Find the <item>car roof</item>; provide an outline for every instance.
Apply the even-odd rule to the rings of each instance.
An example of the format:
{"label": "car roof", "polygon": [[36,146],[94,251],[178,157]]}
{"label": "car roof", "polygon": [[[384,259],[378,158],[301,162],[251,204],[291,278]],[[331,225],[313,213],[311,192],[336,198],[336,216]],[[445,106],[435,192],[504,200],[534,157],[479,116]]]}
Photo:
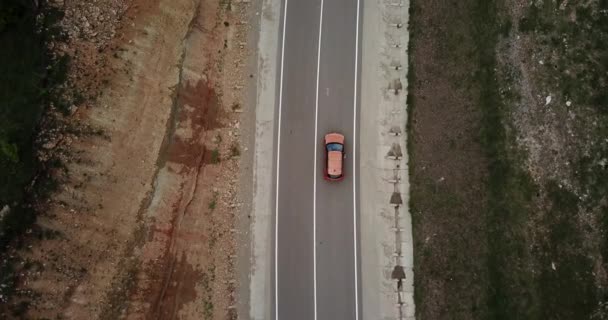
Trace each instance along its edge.
{"label": "car roof", "polygon": [[342,173],[342,163],[343,157],[342,152],[338,151],[331,151],[329,152],[328,153],[328,157],[327,170],[329,175],[341,175]]}
{"label": "car roof", "polygon": [[326,144],[331,143],[337,143],[344,144],[344,141],[345,139],[343,135],[338,133],[329,133],[325,135],[325,142]]}

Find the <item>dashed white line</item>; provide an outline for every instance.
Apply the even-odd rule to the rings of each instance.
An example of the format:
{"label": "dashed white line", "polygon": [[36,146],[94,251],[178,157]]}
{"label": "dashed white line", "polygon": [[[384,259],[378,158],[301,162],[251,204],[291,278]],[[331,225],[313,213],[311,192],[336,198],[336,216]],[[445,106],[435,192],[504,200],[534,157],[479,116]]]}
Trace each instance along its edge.
{"label": "dashed white line", "polygon": [[281,117],[282,107],[283,85],[284,60],[286,25],[288,0],[285,0],[283,18],[283,31],[281,49],[281,60],[280,75],[279,96],[278,118],[277,137],[276,171],[275,209],[275,284],[275,320],[278,320],[279,315],[278,310],[279,303],[278,296],[278,221],[279,217],[278,212],[279,204],[278,206],[279,198],[279,177],[281,136]]}
{"label": "dashed white line", "polygon": [[[278,295],[278,224],[279,178],[280,156],[281,126],[284,63],[285,41],[288,0],[285,0],[283,18],[283,30],[281,50],[281,57],[278,116],[277,141],[275,200],[275,320],[278,320],[278,308],[279,304]],[[353,117],[353,209],[354,222],[353,225],[354,234],[355,302],[355,320],[359,319],[358,287],[357,228],[356,185],[356,129],[357,107],[358,65],[359,29],[360,0],[357,0],[356,29],[355,62]],[[313,295],[314,307],[314,319],[317,320],[317,282],[316,253],[316,196],[318,133],[319,78],[323,17],[324,0],[321,0],[318,46],[316,86],[315,117],[314,152],[313,204],[313,269],[314,291]]]}
{"label": "dashed white line", "polygon": [[313,261],[314,265],[313,269],[314,289],[313,297],[314,305],[314,319],[317,320],[317,265],[316,261],[317,256],[316,249],[317,244],[316,235],[317,234],[316,227],[316,196],[317,166],[318,132],[318,118],[319,96],[319,80],[320,66],[321,48],[322,38],[323,16],[324,1],[321,0],[320,17],[319,27],[318,46],[317,66],[316,85],[315,112],[315,130],[313,147],[314,145],[314,162],[313,169],[314,167],[313,190],[313,250],[314,256]]}
{"label": "dashed white line", "polygon": [[360,10],[360,0],[357,0],[356,29],[355,55],[354,78],[354,90],[353,113],[353,157],[352,155],[353,163],[353,223],[354,245],[354,260],[355,294],[355,320],[359,320],[358,281],[358,261],[357,256],[358,252],[357,239],[357,206],[356,183],[357,172],[356,159],[357,115],[358,70],[359,29],[360,17],[359,18]]}

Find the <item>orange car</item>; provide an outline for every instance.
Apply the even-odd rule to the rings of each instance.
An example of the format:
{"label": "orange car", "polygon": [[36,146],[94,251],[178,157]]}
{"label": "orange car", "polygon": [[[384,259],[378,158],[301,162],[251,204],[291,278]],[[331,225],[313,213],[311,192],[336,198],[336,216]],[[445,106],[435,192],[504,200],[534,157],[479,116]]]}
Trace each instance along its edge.
{"label": "orange car", "polygon": [[341,181],[344,177],[344,173],[343,171],[344,163],[343,159],[345,158],[344,143],[345,139],[343,135],[338,133],[330,133],[325,135],[324,143],[325,157],[325,162],[324,179],[331,181]]}

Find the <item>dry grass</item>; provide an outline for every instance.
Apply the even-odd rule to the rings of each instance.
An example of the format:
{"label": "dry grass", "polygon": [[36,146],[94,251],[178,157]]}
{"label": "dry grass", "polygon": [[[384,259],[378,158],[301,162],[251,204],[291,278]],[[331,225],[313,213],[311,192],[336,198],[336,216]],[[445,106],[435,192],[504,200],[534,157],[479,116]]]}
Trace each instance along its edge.
{"label": "dry grass", "polygon": [[410,94],[411,173],[417,279],[416,294],[418,317],[435,319],[605,319],[606,311],[601,302],[605,301],[607,280],[603,255],[607,253],[608,204],[605,195],[608,190],[608,175],[604,159],[608,158],[608,123],[605,110],[606,54],[601,45],[608,36],[607,21],[599,6],[607,6],[604,1],[589,1],[585,3],[543,2],[531,6],[527,1],[506,0],[502,1],[468,0],[448,3],[441,1],[413,1]]}

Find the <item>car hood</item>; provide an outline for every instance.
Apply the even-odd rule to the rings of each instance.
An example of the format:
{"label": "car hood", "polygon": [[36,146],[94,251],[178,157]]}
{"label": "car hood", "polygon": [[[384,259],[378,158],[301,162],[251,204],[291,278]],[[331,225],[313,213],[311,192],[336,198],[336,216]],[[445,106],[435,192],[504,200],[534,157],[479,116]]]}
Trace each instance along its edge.
{"label": "car hood", "polygon": [[340,134],[336,133],[325,134],[325,143],[337,143],[344,144],[344,136]]}

